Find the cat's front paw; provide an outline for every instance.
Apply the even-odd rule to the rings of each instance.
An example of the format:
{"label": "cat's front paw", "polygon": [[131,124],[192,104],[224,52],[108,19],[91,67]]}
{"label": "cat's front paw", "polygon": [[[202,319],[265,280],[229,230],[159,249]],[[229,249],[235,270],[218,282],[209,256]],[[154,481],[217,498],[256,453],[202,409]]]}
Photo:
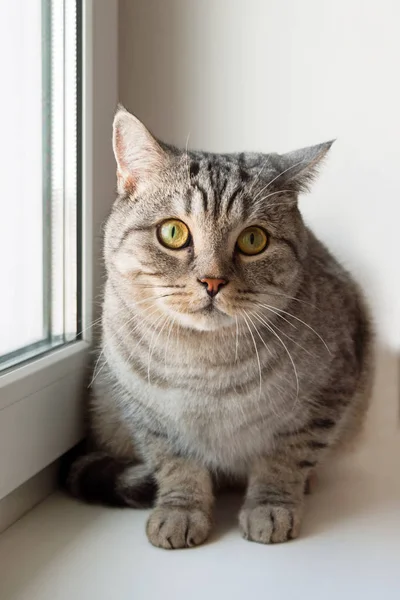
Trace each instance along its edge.
{"label": "cat's front paw", "polygon": [[211,530],[211,519],[206,513],[196,509],[189,509],[159,506],[154,509],[148,520],[146,530],[149,541],[155,546],[167,549],[176,549],[196,546],[204,542],[207,538]]}
{"label": "cat's front paw", "polygon": [[297,537],[299,533],[302,514],[302,506],[296,506],[291,507],[267,504],[250,507],[243,506],[239,516],[239,524],[244,538],[247,540],[265,544],[274,543],[281,543]]}

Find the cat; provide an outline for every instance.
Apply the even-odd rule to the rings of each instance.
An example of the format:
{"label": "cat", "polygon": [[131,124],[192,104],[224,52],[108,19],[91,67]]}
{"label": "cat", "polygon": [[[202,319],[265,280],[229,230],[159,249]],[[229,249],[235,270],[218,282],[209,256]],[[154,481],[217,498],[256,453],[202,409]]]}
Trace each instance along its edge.
{"label": "cat", "polygon": [[225,154],[181,150],[156,140],[138,119],[119,106],[113,121],[113,145],[117,166],[118,196],[105,227],[104,254],[107,275],[102,316],[102,346],[93,377],[93,393],[89,402],[89,449],[71,467],[67,485],[73,494],[88,501],[131,507],[154,506],[147,523],[147,537],[153,545],[167,549],[195,546],[205,541],[211,532],[214,495],[220,484],[245,485],[245,499],[238,519],[243,538],[264,544],[283,542],[299,536],[307,482],[324,459],[357,435],[367,409],[373,369],[372,330],[364,299],[355,282],[303,222],[298,206],[298,194],[307,191],[332,141],[282,155],[253,153]]}

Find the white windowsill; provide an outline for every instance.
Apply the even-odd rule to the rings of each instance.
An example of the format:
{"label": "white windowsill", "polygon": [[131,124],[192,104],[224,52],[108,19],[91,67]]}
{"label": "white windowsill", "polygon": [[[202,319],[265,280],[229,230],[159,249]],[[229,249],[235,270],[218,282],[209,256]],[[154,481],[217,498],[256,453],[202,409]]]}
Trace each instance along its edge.
{"label": "white windowsill", "polygon": [[0,377],[0,500],[34,475],[53,462],[81,439],[83,431],[82,411],[89,356],[89,343],[82,341],[78,341],[66,346]]}
{"label": "white windowsill", "polygon": [[169,552],[155,549],[147,542],[144,529],[148,511],[121,510],[87,506],[56,492],[0,536],[0,600],[85,600],[93,598],[97,600],[146,600],[154,598],[199,600],[203,598],[237,600],[255,596],[283,599],[331,600],[356,598],[393,600],[399,597],[400,583],[398,559],[400,552],[400,439],[398,423],[398,361],[396,356],[385,356],[379,367],[374,403],[370,415],[365,443],[356,454],[333,466],[323,474],[315,492],[307,501],[307,511],[301,537],[292,543],[269,547],[248,543],[241,539],[235,522],[240,501],[237,497],[219,498],[216,512],[216,529],[209,543],[197,549]]}

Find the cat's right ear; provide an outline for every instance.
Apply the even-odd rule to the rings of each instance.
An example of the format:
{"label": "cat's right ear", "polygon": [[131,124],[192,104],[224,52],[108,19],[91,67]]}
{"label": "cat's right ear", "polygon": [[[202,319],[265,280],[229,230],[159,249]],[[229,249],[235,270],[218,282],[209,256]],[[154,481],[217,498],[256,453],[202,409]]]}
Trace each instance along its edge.
{"label": "cat's right ear", "polygon": [[167,160],[167,155],[157,141],[140,121],[119,104],[113,123],[113,149],[117,164],[118,194],[134,196],[138,195],[154,181]]}

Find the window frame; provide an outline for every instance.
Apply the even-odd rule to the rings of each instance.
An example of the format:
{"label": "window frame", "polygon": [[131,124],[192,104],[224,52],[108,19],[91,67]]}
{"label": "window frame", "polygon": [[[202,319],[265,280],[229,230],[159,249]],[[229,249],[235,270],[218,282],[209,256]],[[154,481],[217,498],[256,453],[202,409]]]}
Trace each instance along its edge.
{"label": "window frame", "polygon": [[81,175],[82,202],[81,245],[81,312],[82,334],[79,339],[15,367],[0,376],[0,500],[59,457],[79,441],[83,433],[83,398],[86,387],[90,352],[94,343],[91,324],[98,315],[93,300],[100,290],[102,277],[101,244],[101,229],[115,196],[115,166],[111,144],[111,125],[118,98],[118,0],[82,0],[82,56]]}

